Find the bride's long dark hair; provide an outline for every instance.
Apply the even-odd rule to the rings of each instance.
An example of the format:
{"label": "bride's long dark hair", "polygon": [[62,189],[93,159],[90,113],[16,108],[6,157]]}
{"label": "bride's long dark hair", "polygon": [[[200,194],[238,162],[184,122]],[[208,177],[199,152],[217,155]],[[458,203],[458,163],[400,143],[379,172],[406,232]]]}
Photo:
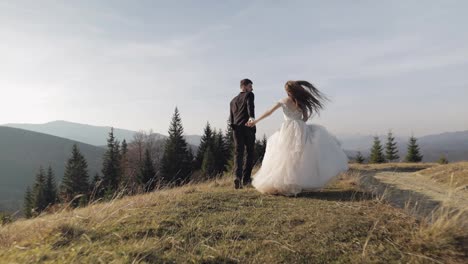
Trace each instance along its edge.
{"label": "bride's long dark hair", "polygon": [[289,96],[293,101],[297,107],[308,112],[308,116],[311,116],[313,112],[318,114],[324,107],[324,102],[329,100],[328,98],[309,82],[302,80],[296,81],[288,81],[285,85],[285,89]]}

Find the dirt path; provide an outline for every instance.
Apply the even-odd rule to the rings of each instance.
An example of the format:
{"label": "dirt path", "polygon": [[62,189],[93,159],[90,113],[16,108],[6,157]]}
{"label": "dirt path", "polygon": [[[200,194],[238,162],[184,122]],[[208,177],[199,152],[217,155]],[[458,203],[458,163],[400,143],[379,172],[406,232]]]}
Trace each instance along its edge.
{"label": "dirt path", "polygon": [[458,191],[433,181],[426,177],[413,172],[376,171],[363,171],[361,183],[362,187],[379,195],[384,197],[384,199],[400,207],[405,207],[410,209],[417,214],[428,215],[436,208],[441,205],[460,209],[464,209],[468,208],[468,192],[461,190]]}

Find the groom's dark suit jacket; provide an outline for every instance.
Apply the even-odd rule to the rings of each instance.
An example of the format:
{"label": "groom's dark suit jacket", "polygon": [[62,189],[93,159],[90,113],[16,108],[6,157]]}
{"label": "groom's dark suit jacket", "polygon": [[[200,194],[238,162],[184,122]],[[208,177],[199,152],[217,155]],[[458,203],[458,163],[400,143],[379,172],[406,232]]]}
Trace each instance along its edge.
{"label": "groom's dark suit jacket", "polygon": [[[240,126],[244,127],[247,122],[248,122],[249,118],[255,118],[254,94],[251,92],[241,92],[235,97],[234,97],[230,103],[230,124],[233,129]],[[251,129],[255,132],[256,128],[254,127]]]}
{"label": "groom's dark suit jacket", "polygon": [[[248,122],[249,118],[255,118],[254,95],[252,92],[242,92],[231,100],[230,105],[230,124],[233,130],[233,134],[235,150],[234,157],[235,155],[235,172],[236,178],[235,182],[242,182],[243,184],[247,184],[251,182],[251,173],[253,166],[256,127],[249,127],[245,125]],[[247,153],[244,166],[244,149]]]}

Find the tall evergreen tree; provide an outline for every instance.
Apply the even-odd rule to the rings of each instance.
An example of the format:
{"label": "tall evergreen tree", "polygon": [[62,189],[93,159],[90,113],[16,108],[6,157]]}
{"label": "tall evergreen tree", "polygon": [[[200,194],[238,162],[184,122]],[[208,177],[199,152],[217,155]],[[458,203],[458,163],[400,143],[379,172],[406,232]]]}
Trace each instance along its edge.
{"label": "tall evergreen tree", "polygon": [[52,205],[56,203],[58,199],[57,194],[57,187],[55,179],[54,173],[51,166],[49,165],[47,173],[45,192],[46,201],[48,205]]}
{"label": "tall evergreen tree", "polygon": [[120,147],[120,141],[119,141],[116,139],[114,143],[116,144],[114,144],[115,148],[115,153],[117,153],[118,160],[120,161],[121,160],[122,154]]}
{"label": "tall evergreen tree", "polygon": [[139,177],[139,181],[141,185],[143,185],[145,191],[152,191],[156,185],[157,181],[156,176],[156,171],[153,165],[153,164],[150,151],[148,148],[145,151],[144,160],[142,165],[140,168]]}
{"label": "tall evergreen tree", "polygon": [[396,143],[392,133],[393,132],[389,131],[387,137],[387,141],[385,147],[385,157],[388,162],[391,162],[395,160],[399,159],[398,151],[397,147],[397,143]]}
{"label": "tall evergreen tree", "polygon": [[46,196],[46,178],[45,173],[42,167],[40,167],[39,171],[36,175],[36,177],[35,182],[33,188],[33,209],[38,213],[42,212],[48,205],[47,203]]}
{"label": "tall evergreen tree", "polygon": [[72,150],[71,156],[68,160],[66,165],[63,179],[60,188],[60,195],[63,201],[67,202],[70,201],[78,195],[84,195],[80,199],[73,202],[74,206],[78,205],[79,201],[84,201],[90,189],[89,185],[89,181],[88,166],[86,161],[84,157],[80,152],[78,146],[74,143]]}
{"label": "tall evergreen tree", "polygon": [[231,126],[229,125],[228,125],[225,132],[224,139],[225,144],[227,151],[228,149],[230,153],[234,148],[234,141],[233,130]]}
{"label": "tall evergreen tree", "polygon": [[212,150],[215,160],[215,169],[214,173],[216,174],[220,174],[224,172],[226,168],[227,160],[226,143],[225,143],[223,134],[221,130],[218,131],[218,132],[214,134],[214,146]]}
{"label": "tall evergreen tree", "polygon": [[187,143],[183,135],[183,128],[182,123],[178,109],[176,107],[171,122],[170,127],[168,132],[169,136],[166,140],[164,149],[164,153],[161,162],[160,174],[163,181],[170,183],[180,184],[188,180],[191,172],[192,157],[193,157],[187,147]]}
{"label": "tall evergreen tree", "polygon": [[129,184],[131,184],[130,177],[129,159],[128,154],[128,145],[125,139],[122,142],[120,152],[120,167],[121,171],[120,176],[121,177],[120,184],[128,187]]}
{"label": "tall evergreen tree", "polygon": [[212,176],[216,175],[216,159],[211,147],[212,146],[208,146],[205,151],[201,169],[203,174],[208,177],[212,177]]}
{"label": "tall evergreen tree", "polygon": [[33,194],[30,187],[28,186],[26,190],[24,199],[23,208],[23,212],[26,218],[30,218],[33,216],[33,212],[32,212],[34,204],[34,199]]}
{"label": "tall evergreen tree", "polygon": [[112,127],[109,133],[107,141],[107,149],[103,159],[102,174],[102,184],[107,193],[111,194],[118,189],[121,178],[121,167],[120,160],[121,154],[119,150],[119,143],[114,136],[114,131]]}
{"label": "tall evergreen tree", "polygon": [[121,155],[124,156],[128,153],[128,145],[125,139],[122,141],[121,148]]}
{"label": "tall evergreen tree", "polygon": [[201,168],[204,157],[204,153],[209,146],[213,151],[214,144],[214,140],[215,134],[210,125],[208,121],[204,129],[204,132],[201,138],[200,145],[199,145],[195,159],[195,168],[197,169]]}
{"label": "tall evergreen tree", "polygon": [[362,155],[360,151],[358,151],[355,159],[357,163],[361,164],[364,163],[365,159]]}
{"label": "tall evergreen tree", "polygon": [[374,137],[374,141],[373,145],[371,149],[371,155],[370,153],[369,163],[381,163],[385,162],[385,159],[383,153],[383,149],[380,141],[378,137],[376,137],[378,136]]}
{"label": "tall evergreen tree", "polygon": [[231,171],[234,165],[234,140],[232,127],[228,124],[227,129],[226,129],[224,138],[225,146],[226,166],[225,170],[227,171]]}
{"label": "tall evergreen tree", "polygon": [[91,182],[90,188],[90,192],[92,195],[93,196],[92,199],[98,199],[103,197],[104,195],[105,190],[103,187],[102,182],[102,178],[98,175],[100,174],[96,173],[93,178]]}
{"label": "tall evergreen tree", "polygon": [[405,159],[406,162],[421,162],[423,157],[420,153],[419,147],[417,143],[417,139],[413,136],[411,136],[409,140],[408,147],[408,151],[406,156]]}

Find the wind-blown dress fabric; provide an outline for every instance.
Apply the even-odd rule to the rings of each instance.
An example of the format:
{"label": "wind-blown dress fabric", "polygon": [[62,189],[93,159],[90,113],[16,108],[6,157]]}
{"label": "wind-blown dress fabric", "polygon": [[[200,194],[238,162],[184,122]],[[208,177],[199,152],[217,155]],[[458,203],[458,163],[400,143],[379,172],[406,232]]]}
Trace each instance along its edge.
{"label": "wind-blown dress fabric", "polygon": [[336,138],[326,130],[323,126],[312,124],[306,124],[302,119],[302,112],[287,105],[287,98],[279,101],[282,107],[285,119],[281,126],[281,128],[268,138],[266,150],[261,168],[254,176],[252,184],[257,190],[263,193],[291,195],[295,195],[306,190],[320,189],[336,176],[348,169],[348,159]]}

